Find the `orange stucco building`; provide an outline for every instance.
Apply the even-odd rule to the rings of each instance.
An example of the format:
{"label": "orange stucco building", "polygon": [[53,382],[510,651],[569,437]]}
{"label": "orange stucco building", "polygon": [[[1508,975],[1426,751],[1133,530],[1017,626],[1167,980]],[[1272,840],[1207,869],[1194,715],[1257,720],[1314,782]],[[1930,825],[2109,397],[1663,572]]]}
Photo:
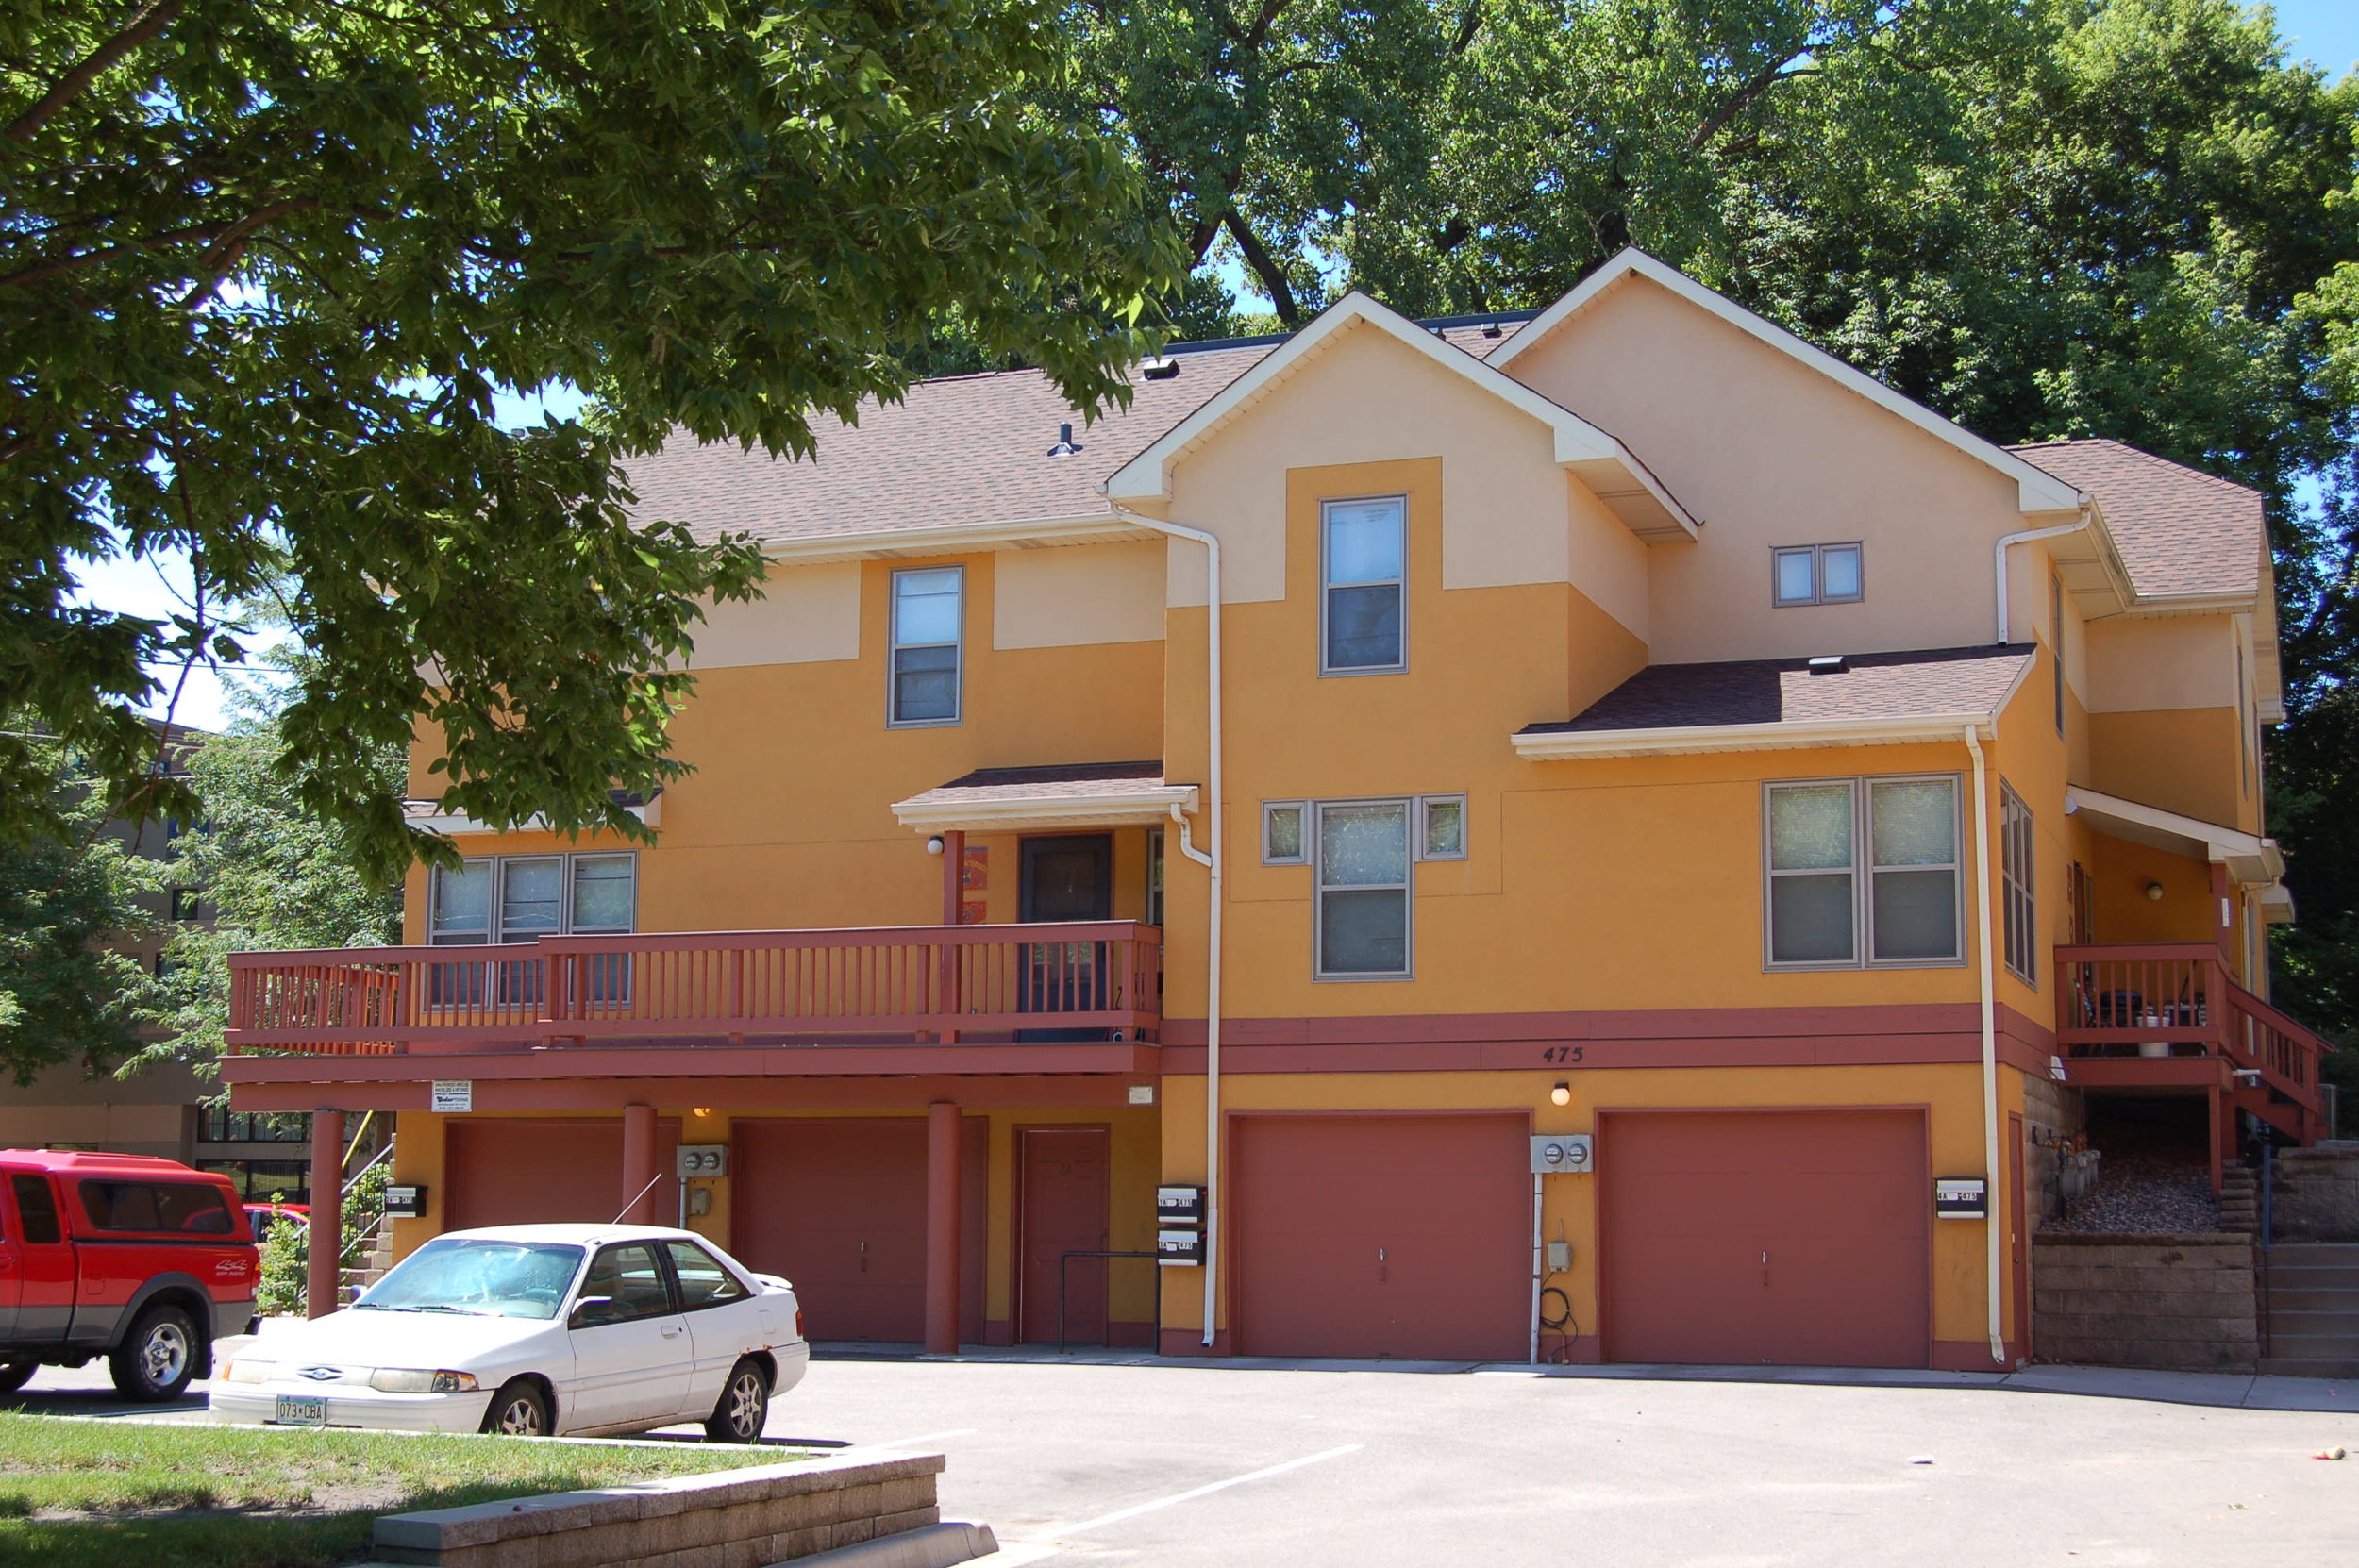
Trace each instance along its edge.
{"label": "orange stucco building", "polygon": [[[2061,1153],[2107,1104],[2150,1110],[2217,1171],[2255,1139],[2318,1135],[2317,1041],[2267,1006],[2263,927],[2290,914],[2260,809],[2259,727],[2278,718],[2273,591],[2257,495],[2107,441],[1995,447],[1633,251],[1536,315],[1418,325],[1354,294],[1288,339],[1183,346],[1136,372],[1130,409],[1084,427],[1036,373],[950,377],[823,435],[812,464],[682,445],[633,472],[646,514],[761,537],[772,562],[766,597],[712,610],[675,749],[696,771],[640,809],[661,838],[646,848],[432,819],[460,842],[468,870],[412,878],[407,948],[241,958],[229,1079],[239,1108],[398,1113],[397,1179],[425,1190],[398,1244],[474,1223],[672,1214],[798,1284],[816,1338],[1004,1343],[1065,1338],[1255,1354],[1992,1366],[2028,1354],[2028,1243]],[[1158,1189],[1201,1189],[1201,1260],[1157,1259]]]}

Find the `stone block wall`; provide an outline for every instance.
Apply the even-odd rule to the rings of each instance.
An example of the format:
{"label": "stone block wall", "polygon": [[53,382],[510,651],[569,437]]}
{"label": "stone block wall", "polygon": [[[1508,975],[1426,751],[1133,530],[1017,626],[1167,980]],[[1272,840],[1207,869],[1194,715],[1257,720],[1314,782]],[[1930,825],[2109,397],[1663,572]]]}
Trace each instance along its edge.
{"label": "stone block wall", "polygon": [[2042,1076],[2026,1074],[2023,1079],[2025,1136],[2024,1163],[2025,1196],[2028,1215],[2034,1222],[2054,1216],[2057,1207],[2055,1189],[2061,1142],[2083,1130],[2084,1123],[2081,1093]]}
{"label": "stone block wall", "polygon": [[2278,1151],[2273,1159],[2272,1239],[2288,1243],[2359,1243],[2359,1145],[2336,1145]]}
{"label": "stone block wall", "polygon": [[2033,1251],[2033,1350],[2040,1361],[2222,1373],[2256,1371],[2260,1351],[2255,1286],[2255,1249],[2250,1239],[2215,1236],[2088,1235],[2035,1236]]}

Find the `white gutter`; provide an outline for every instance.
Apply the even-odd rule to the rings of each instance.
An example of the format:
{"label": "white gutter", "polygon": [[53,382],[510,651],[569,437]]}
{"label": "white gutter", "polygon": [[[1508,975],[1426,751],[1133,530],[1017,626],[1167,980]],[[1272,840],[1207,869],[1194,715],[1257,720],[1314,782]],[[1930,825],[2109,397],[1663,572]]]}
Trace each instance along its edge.
{"label": "white gutter", "polygon": [[1948,742],[1962,724],[1989,727],[1992,713],[1953,712],[1893,718],[1878,717],[1578,731],[1518,732],[1508,737],[1516,756],[1531,761],[1722,753],[1779,749],[1813,749],[1826,746]]}
{"label": "white gutter", "polygon": [[1208,750],[1205,787],[1209,852],[1197,850],[1190,841],[1180,807],[1174,803],[1170,814],[1181,829],[1180,845],[1187,857],[1208,867],[1210,886],[1206,1011],[1205,1210],[1202,1345],[1211,1347],[1215,1341],[1220,1234],[1221,1098],[1220,1094],[1224,893],[1223,787],[1222,585],[1218,537],[1209,532],[1153,518],[1110,502],[1118,517],[1163,534],[1201,543],[1207,549],[1207,627]]}
{"label": "white gutter", "polygon": [[1986,1318],[1990,1354],[1995,1363],[2005,1364],[2000,1287],[2002,1204],[1996,1038],[1994,954],[1989,923],[1991,886],[1988,791],[1985,757],[1975,726],[1967,726],[1962,733],[1972,759],[1974,798],[1975,928],[1979,959],[1980,1025],[1986,1181]]}
{"label": "white gutter", "polygon": [[[1995,642],[2003,644],[2009,641],[2010,619],[2007,551],[2014,545],[2060,536],[2080,531],[2089,526],[2093,519],[2093,504],[2084,493],[2080,499],[2078,518],[2070,524],[2013,533],[1999,538],[1995,545],[1995,569],[1997,632]],[[2051,655],[2061,647],[2060,640],[2051,634]]]}

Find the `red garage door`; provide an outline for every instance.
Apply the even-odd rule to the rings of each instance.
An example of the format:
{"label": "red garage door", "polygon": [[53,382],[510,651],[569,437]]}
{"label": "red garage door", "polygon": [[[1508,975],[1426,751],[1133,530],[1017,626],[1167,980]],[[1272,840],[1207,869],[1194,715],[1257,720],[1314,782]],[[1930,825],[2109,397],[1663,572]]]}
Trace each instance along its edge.
{"label": "red garage door", "polygon": [[1528,1353],[1531,1297],[1531,1199],[1526,1117],[1519,1115],[1252,1116],[1237,1118],[1232,1168],[1236,1319],[1241,1350],[1260,1355],[1522,1360]]}
{"label": "red garage door", "polygon": [[1598,1150],[1604,1350],[1608,1360],[1727,1364],[1923,1366],[1928,1359],[1930,1196],[1923,1116],[1916,1111],[1726,1112],[1722,1113],[1608,1113],[1602,1118]]}
{"label": "red garage door", "polygon": [[[790,1278],[805,1314],[806,1333],[812,1340],[916,1342],[924,1339],[925,1223],[928,1132],[925,1118],[739,1119],[733,1126],[732,1249],[748,1266]],[[961,1339],[982,1340],[987,1124],[979,1117],[963,1119]]]}
{"label": "red garage door", "polygon": [[[623,1139],[621,1119],[510,1119],[466,1116],[445,1123],[445,1229],[532,1223],[611,1223],[625,1205],[621,1186]],[[676,1118],[658,1123],[658,1184],[652,1196],[657,1224],[677,1224],[679,1198],[674,1174],[681,1126]]]}

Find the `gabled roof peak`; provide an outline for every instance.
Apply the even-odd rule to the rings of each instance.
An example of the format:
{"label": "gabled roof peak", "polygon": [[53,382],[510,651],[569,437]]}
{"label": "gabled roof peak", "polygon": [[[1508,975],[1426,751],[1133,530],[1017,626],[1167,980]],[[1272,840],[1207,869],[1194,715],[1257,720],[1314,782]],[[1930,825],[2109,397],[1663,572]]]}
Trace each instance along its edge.
{"label": "gabled roof peak", "polygon": [[2083,498],[2076,489],[2001,447],[1971,432],[1694,279],[1633,245],[1610,258],[1562,298],[1537,315],[1490,355],[1488,363],[1502,369],[1619,284],[1634,276],[1645,278],[1799,362],[2017,482],[2020,509],[2027,514],[2075,509]]}

